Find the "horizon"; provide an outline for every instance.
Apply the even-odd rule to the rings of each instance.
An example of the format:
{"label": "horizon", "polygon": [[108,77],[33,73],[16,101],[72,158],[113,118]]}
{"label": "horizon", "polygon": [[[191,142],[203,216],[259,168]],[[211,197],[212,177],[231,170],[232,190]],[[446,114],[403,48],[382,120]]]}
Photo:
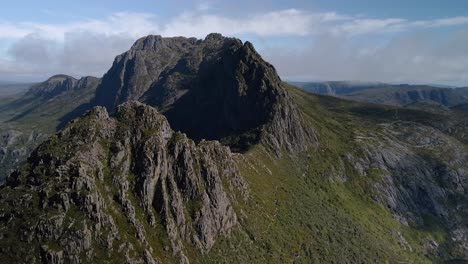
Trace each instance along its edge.
{"label": "horizon", "polygon": [[[341,82],[350,83],[373,84],[401,85],[426,86],[430,86],[440,88],[448,88],[452,89],[457,88],[464,88],[468,87],[468,86],[457,86],[449,85],[441,83],[420,83],[414,82],[416,83],[386,82],[377,81],[357,80],[301,80],[285,79],[280,76],[282,81],[288,83],[318,83]],[[102,78],[102,76],[91,76],[93,75],[77,76],[72,75],[68,74],[58,73],[47,77],[45,79],[41,79],[26,81],[16,80],[0,79],[0,85],[11,85],[30,84],[32,85],[44,82],[53,77],[61,75],[71,77],[78,80],[78,79],[86,77],[93,77]]]}
{"label": "horizon", "polygon": [[[209,33],[214,32],[252,42],[264,59],[274,65],[282,79],[294,81],[350,80],[396,84],[420,84],[462,87],[468,86],[468,47],[464,44],[468,39],[468,3],[461,1],[452,1],[448,4],[437,1],[388,2],[380,1],[369,2],[362,0],[343,3],[339,1],[297,1],[293,3],[280,1],[262,1],[251,4],[232,4],[226,1],[197,1],[166,3],[145,0],[129,3],[122,1],[112,1],[69,3],[47,0],[40,3],[32,1],[20,1],[6,4],[0,12],[0,80],[19,82],[38,82],[60,73],[76,77],[87,76],[101,77],[110,67],[115,57],[129,49],[136,39],[149,35],[178,36],[203,38]],[[27,10],[23,8],[25,4],[29,6]]]}

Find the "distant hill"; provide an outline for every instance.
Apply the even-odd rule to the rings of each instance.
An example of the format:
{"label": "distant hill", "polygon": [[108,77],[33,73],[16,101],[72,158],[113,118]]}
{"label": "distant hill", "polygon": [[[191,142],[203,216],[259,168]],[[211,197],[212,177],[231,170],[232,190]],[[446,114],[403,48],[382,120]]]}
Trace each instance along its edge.
{"label": "distant hill", "polygon": [[461,104],[468,103],[468,88],[444,88],[436,86],[422,85],[413,85],[405,84],[395,85],[383,83],[349,82],[340,81],[336,82],[291,82],[291,84],[313,93],[331,95],[356,101],[376,103],[398,106],[409,106],[413,105],[422,106],[418,103],[425,102],[434,106],[434,104],[447,107],[452,107]]}

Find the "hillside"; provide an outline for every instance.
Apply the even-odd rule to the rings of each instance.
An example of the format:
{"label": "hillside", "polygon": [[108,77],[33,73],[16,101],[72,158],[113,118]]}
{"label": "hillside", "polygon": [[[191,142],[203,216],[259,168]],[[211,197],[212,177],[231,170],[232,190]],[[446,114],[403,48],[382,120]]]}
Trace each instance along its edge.
{"label": "hillside", "polygon": [[[262,59],[250,43],[211,34],[203,40],[151,36],[138,40],[131,50],[117,57],[111,69],[96,86],[96,93],[88,102],[76,103],[67,116],[77,115],[85,109],[91,109],[83,116],[74,120],[32,152],[25,165],[10,175],[0,191],[0,260],[9,263],[35,262],[56,263],[319,263],[426,263],[468,259],[468,201],[466,193],[468,182],[468,114],[461,105],[443,113],[352,101],[330,96],[311,94],[282,82],[273,67]],[[53,84],[29,91],[47,98],[58,96]],[[74,80],[59,76],[51,79],[72,88]],[[78,95],[82,89],[65,88],[57,91],[76,91]],[[184,125],[191,116],[198,122]]]}

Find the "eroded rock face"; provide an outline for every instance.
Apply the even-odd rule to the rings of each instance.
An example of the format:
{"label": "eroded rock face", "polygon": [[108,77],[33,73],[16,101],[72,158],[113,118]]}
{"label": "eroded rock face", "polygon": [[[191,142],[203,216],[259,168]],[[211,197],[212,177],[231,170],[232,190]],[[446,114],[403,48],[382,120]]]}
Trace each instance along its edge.
{"label": "eroded rock face", "polygon": [[125,260],[130,263],[157,263],[153,253],[167,247],[166,254],[183,262],[187,260],[184,253],[185,245],[191,245],[205,253],[211,248],[219,235],[227,235],[237,223],[237,217],[232,205],[235,193],[246,193],[246,186],[238,172],[229,149],[215,141],[202,141],[197,145],[183,134],[173,131],[166,119],[153,108],[136,102],[128,102],[116,108],[115,116],[110,117],[104,108],[95,108],[82,118],[74,122],[34,151],[28,161],[28,166],[12,174],[1,191],[0,202],[5,205],[0,210],[0,254],[1,258],[17,262],[78,263],[83,260],[94,261]]}
{"label": "eroded rock face", "polygon": [[0,184],[4,183],[5,180],[12,170],[16,168],[25,161],[30,152],[40,143],[46,139],[48,135],[32,131],[27,133],[11,129],[0,131]]}
{"label": "eroded rock face", "polygon": [[102,84],[98,87],[94,104],[104,106],[112,112],[117,105],[128,100],[137,100],[153,106],[166,116],[174,130],[181,131],[196,141],[203,139],[216,139],[236,150],[242,151],[259,142],[267,142],[268,146],[277,148],[278,152],[285,149],[290,151],[303,149],[316,141],[313,132],[303,124],[303,119],[283,87],[282,83],[273,66],[262,59],[250,42],[242,43],[239,39],[223,37],[219,34],[210,34],[203,40],[182,37],[164,38],[157,36],[148,36],[137,41],[130,50],[116,58],[112,67],[103,78]]}
{"label": "eroded rock face", "polygon": [[[468,233],[464,219],[468,210],[466,195],[468,190],[468,172],[465,167],[468,162],[468,156],[463,144],[435,129],[418,123],[410,122],[392,122],[394,123],[381,124],[382,130],[378,137],[357,137],[361,147],[359,159],[350,159],[361,174],[367,175],[371,173],[379,175],[374,181],[374,199],[389,209],[401,224],[415,226],[427,226],[434,222],[438,222],[448,229],[450,237],[447,243],[450,247],[449,252],[454,256],[461,258],[468,258]],[[437,254],[439,245],[431,240],[424,246],[426,254],[433,255]]]}

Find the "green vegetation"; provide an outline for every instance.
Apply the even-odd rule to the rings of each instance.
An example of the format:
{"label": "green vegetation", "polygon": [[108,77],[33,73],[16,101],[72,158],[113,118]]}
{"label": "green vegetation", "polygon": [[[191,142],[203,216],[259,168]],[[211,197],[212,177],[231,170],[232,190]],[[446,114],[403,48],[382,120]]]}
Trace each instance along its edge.
{"label": "green vegetation", "polygon": [[[240,218],[241,226],[228,237],[221,238],[207,256],[198,256],[201,263],[336,263],[429,263],[438,258],[434,255],[425,255],[420,246],[432,239],[443,246],[447,234],[439,220],[430,216],[424,218],[424,227],[413,225],[409,227],[402,225],[392,217],[389,211],[372,198],[372,184],[381,180],[381,170],[372,168],[364,175],[359,174],[349,162],[340,163],[344,155],[350,151],[359,149],[354,140],[355,132],[363,133],[379,131],[378,121],[349,110],[364,104],[347,101],[326,96],[315,96],[291,87],[287,88],[319,136],[320,145],[299,157],[289,157],[286,153],[278,160],[261,147],[256,147],[238,160],[242,175],[249,184],[250,196],[246,202],[240,202],[234,207]],[[384,112],[387,107],[381,107]]]}
{"label": "green vegetation", "polygon": [[[247,199],[238,193],[229,193],[237,201],[232,203],[239,219],[239,225],[229,235],[220,237],[208,253],[202,253],[184,241],[185,252],[191,263],[426,263],[443,260],[445,252],[453,250],[447,245],[449,238],[444,224],[440,219],[428,214],[423,216],[422,224],[411,223],[407,226],[400,224],[385,207],[375,201],[374,184],[383,181],[383,171],[378,168],[368,168],[363,176],[346,156],[350,153],[361,153],[362,147],[355,137],[370,135],[379,136],[383,129],[378,123],[392,121],[397,109],[399,114],[398,119],[422,123],[433,127],[444,117],[416,110],[362,103],[353,102],[326,96],[311,95],[288,85],[288,91],[303,112],[305,121],[311,125],[320,141],[306,152],[295,156],[285,153],[277,157],[259,145],[251,147],[255,134],[245,134],[250,149],[244,154],[235,155],[242,176],[248,184],[249,192]],[[113,248],[117,248],[127,242],[135,246],[129,253],[133,256],[143,256],[147,243],[154,249],[153,255],[164,263],[173,262],[176,257],[171,255],[170,244],[160,216],[153,208],[153,213],[156,217],[156,226],[150,225],[140,199],[132,186],[123,194],[116,183],[118,177],[125,177],[133,185],[137,176],[130,173],[121,176],[121,171],[109,169],[112,145],[108,140],[100,140],[106,159],[101,161],[103,168],[103,181],[96,175],[96,191],[108,206],[103,210],[114,219],[120,239]],[[91,137],[93,132],[100,129],[100,124],[94,124],[90,118],[83,118],[78,122],[68,127],[72,132],[59,139],[53,138],[47,146],[40,149],[41,153],[59,156],[68,155],[62,146],[80,147],[76,139]],[[125,258],[123,251],[110,254],[97,241],[93,241],[93,249],[96,255],[94,262],[118,263]],[[92,222],[84,213],[73,207],[66,212],[65,223],[74,225],[67,235]],[[138,231],[125,214],[124,200],[133,207],[136,221],[143,229],[147,242],[137,240]],[[32,205],[21,217],[28,218],[40,215],[40,195],[33,192],[31,200]],[[187,219],[192,219],[202,206],[201,199],[185,200]],[[427,252],[420,246],[434,240],[444,250],[442,255]],[[49,168],[36,166],[34,173],[40,177],[47,177]],[[185,137],[176,132],[171,140],[170,146]],[[147,129],[142,132],[142,141],[146,140],[154,131]],[[429,159],[441,154],[432,150],[424,150]],[[61,245],[48,244],[50,250],[59,249]],[[4,211],[11,211],[14,205],[5,205]],[[126,131],[128,124],[121,124],[120,131]],[[9,188],[3,195],[16,195]],[[453,197],[453,205],[464,198]],[[0,248],[12,247],[0,241]],[[223,179],[224,188],[229,190],[227,180]],[[11,244],[20,238],[4,240]],[[16,233],[27,226],[17,226]],[[55,194],[52,189],[48,196]]]}

